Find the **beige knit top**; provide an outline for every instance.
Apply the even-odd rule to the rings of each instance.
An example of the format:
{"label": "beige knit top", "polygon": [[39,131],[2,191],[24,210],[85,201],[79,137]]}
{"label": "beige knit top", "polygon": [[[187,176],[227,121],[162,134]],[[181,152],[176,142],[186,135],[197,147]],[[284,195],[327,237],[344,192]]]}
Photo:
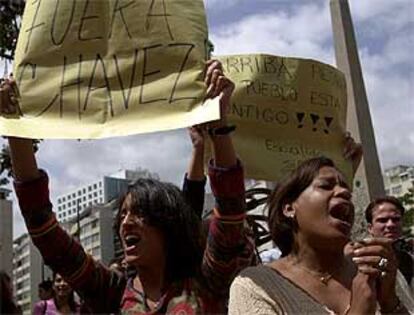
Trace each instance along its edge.
{"label": "beige knit top", "polygon": [[[252,267],[245,269],[234,281],[231,287],[229,305],[229,315],[247,315],[252,314],[259,315],[282,314],[335,314],[335,313],[317,301],[305,291],[275,270],[269,267],[263,266]],[[398,290],[396,291],[404,305],[409,306],[404,302],[405,298],[400,296]]]}

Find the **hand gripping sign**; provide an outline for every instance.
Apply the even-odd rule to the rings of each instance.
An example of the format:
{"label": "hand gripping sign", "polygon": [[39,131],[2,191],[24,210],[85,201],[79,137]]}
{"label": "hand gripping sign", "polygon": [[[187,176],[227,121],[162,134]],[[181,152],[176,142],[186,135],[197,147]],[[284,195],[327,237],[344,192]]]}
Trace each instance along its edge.
{"label": "hand gripping sign", "polygon": [[218,103],[201,105],[205,92],[203,73],[208,43],[208,37],[203,0],[195,0],[34,0],[27,2],[16,52],[14,74],[20,93],[19,111],[12,115],[5,115],[0,120],[0,131],[1,135],[41,138],[99,138],[173,129],[213,120],[219,117]]}
{"label": "hand gripping sign", "polygon": [[331,66],[312,60],[256,54],[258,55],[238,55],[217,57],[223,64],[225,74],[235,82],[236,86],[228,116],[230,123],[238,126],[233,138],[238,153],[245,166],[247,178],[275,181],[279,180],[305,160],[314,157],[322,155],[332,158],[348,178],[352,178],[351,165],[343,159],[343,145],[346,122],[347,102],[346,82],[343,74]]}

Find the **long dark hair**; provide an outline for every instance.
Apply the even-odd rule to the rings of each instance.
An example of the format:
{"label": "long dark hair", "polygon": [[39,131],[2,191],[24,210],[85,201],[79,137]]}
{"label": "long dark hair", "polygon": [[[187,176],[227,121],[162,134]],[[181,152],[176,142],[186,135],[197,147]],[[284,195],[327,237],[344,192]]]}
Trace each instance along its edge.
{"label": "long dark hair", "polygon": [[121,209],[126,196],[130,195],[132,202],[132,211],[143,217],[145,223],[157,228],[162,232],[166,248],[166,273],[167,281],[171,282],[195,276],[201,266],[202,256],[202,248],[200,244],[200,221],[189,207],[185,201],[181,191],[175,185],[158,181],[154,179],[139,179],[130,185],[125,195],[120,199],[119,208],[115,221],[114,228],[119,237],[121,218]]}
{"label": "long dark hair", "polygon": [[[68,298],[68,303],[70,310],[74,313],[78,311],[78,305],[75,301],[74,291],[73,290],[71,286],[71,292]],[[55,294],[55,290],[53,289],[53,299],[56,307],[59,311],[59,306],[57,302]],[[53,272],[53,287],[55,286],[55,279],[58,273]],[[68,285],[70,286],[69,283]],[[64,281],[66,281],[65,279]],[[62,278],[63,280],[63,277]]]}
{"label": "long dark hair", "polygon": [[294,248],[294,234],[297,229],[297,225],[294,219],[286,217],[283,212],[284,206],[295,201],[299,196],[311,183],[322,167],[335,167],[334,163],[331,159],[324,157],[317,157],[305,161],[294,170],[285,180],[281,181],[274,191],[272,193],[267,204],[269,211],[268,224],[272,239],[282,252],[282,256],[288,255]]}

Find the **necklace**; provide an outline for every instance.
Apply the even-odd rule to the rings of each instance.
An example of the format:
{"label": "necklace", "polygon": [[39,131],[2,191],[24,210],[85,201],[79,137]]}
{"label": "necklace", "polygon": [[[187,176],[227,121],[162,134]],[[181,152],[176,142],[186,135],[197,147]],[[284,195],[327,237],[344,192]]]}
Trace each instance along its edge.
{"label": "necklace", "polygon": [[295,266],[298,268],[308,272],[309,273],[314,277],[318,279],[322,284],[326,286],[331,279],[332,279],[333,275],[329,273],[325,273],[323,274],[315,271],[303,266],[296,264]]}

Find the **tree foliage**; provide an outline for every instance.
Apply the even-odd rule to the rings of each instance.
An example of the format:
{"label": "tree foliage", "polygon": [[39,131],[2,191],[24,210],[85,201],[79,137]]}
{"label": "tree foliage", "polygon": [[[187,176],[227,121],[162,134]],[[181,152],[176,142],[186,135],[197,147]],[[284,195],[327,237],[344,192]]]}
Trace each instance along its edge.
{"label": "tree foliage", "polygon": [[410,188],[408,192],[406,193],[401,197],[399,199],[403,204],[405,207],[406,211],[403,218],[403,230],[405,235],[410,235],[411,229],[413,227],[414,223],[414,187]]}
{"label": "tree foliage", "polygon": [[21,17],[23,13],[25,5],[25,0],[0,0],[0,57],[11,61],[13,58],[17,43],[17,41],[20,29],[20,25]]}

